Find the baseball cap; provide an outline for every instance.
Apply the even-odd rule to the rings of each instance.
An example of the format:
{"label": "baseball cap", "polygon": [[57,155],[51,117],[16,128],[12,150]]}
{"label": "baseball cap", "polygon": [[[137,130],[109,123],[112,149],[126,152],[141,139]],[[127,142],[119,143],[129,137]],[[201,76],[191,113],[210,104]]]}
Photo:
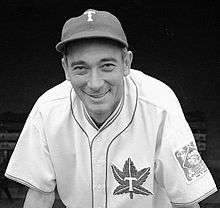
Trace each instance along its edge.
{"label": "baseball cap", "polygon": [[116,41],[126,47],[128,47],[127,39],[124,32],[120,22],[119,21],[115,16],[108,12],[104,11],[99,11],[91,9],[87,10],[80,16],[72,18],[66,21],[63,27],[62,31],[61,40],[56,46],[56,50],[62,53],[65,49],[65,45],[70,42],[82,39],[99,38],[103,38],[110,39]]}

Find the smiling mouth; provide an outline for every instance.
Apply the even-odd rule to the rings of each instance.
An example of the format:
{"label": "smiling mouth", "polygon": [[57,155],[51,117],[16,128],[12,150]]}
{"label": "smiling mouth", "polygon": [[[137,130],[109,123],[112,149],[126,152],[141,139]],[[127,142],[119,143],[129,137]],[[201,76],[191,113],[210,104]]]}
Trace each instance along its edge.
{"label": "smiling mouth", "polygon": [[86,93],[87,95],[93,98],[97,98],[95,99],[100,98],[101,98],[105,96],[108,92],[107,90],[106,92],[97,94],[92,94]]}

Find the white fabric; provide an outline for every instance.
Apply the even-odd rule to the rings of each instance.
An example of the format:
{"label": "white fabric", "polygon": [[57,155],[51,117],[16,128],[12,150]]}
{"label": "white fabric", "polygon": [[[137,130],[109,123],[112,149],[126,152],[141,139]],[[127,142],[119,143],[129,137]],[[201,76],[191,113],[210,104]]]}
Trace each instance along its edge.
{"label": "white fabric", "polygon": [[[215,192],[216,187],[211,175],[206,166],[202,166],[203,162],[197,164],[194,169],[190,166],[186,168],[179,157],[186,149],[195,143],[192,133],[185,119],[178,101],[171,89],[161,82],[138,71],[131,69],[131,74],[125,78],[124,104],[116,117],[99,131],[86,119],[81,102],[75,95],[70,83],[66,81],[53,88],[40,97],[29,116],[12,156],[6,172],[6,176],[28,186],[44,192],[52,192],[56,185],[61,199],[68,208],[122,208],[126,207],[131,208],[167,208],[171,207],[171,202],[177,205],[195,203]],[[128,184],[130,192],[126,193],[126,188],[119,195],[120,177],[122,184]],[[145,172],[145,178],[137,177],[123,177],[128,173],[132,176]],[[187,178],[184,171],[189,171],[193,173],[194,178]],[[141,185],[142,194],[133,192]],[[199,176],[195,175],[198,169],[203,171]],[[148,191],[149,195],[142,195]],[[129,185],[129,179],[133,180]],[[118,178],[115,173],[119,173]]]}

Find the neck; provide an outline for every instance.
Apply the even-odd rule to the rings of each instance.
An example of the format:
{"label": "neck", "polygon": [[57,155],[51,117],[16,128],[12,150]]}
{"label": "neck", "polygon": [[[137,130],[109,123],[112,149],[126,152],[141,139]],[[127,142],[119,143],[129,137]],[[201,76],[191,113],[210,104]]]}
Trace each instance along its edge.
{"label": "neck", "polygon": [[86,110],[89,115],[98,127],[100,127],[114,112],[120,104],[120,102],[121,102],[123,98],[124,100],[124,96],[122,93],[122,97],[117,101],[113,107],[113,108],[110,109],[106,111],[102,110],[104,111],[89,111],[87,108]]}
{"label": "neck", "polygon": [[96,110],[96,112],[88,111],[87,112],[92,119],[99,128],[114,112],[119,105],[120,103],[120,101],[119,101],[115,104],[114,108],[107,111],[101,111],[97,112]]}
{"label": "neck", "polygon": [[100,112],[96,113],[92,112],[88,112],[90,116],[97,125],[98,126],[99,126],[105,122],[112,113],[113,112]]}

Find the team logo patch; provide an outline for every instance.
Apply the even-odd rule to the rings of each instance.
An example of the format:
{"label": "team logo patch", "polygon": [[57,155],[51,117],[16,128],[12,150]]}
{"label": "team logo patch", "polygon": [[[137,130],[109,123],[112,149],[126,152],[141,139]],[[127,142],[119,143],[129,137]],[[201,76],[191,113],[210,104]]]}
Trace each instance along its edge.
{"label": "team logo patch", "polygon": [[119,184],[114,191],[113,194],[116,195],[127,193],[131,194],[130,195],[130,199],[133,199],[133,195],[136,194],[147,195],[151,195],[153,194],[142,186],[142,185],[146,180],[148,176],[150,173],[150,167],[141,169],[142,170],[137,171],[136,167],[135,167],[133,162],[129,157],[128,159],[125,163],[123,169],[123,171],[120,170],[114,165],[111,166],[114,177]]}
{"label": "team logo patch", "polygon": [[203,175],[208,169],[201,157],[197,149],[195,144],[192,141],[191,143],[187,145],[175,152],[175,155],[184,172],[188,182],[191,182]]}

